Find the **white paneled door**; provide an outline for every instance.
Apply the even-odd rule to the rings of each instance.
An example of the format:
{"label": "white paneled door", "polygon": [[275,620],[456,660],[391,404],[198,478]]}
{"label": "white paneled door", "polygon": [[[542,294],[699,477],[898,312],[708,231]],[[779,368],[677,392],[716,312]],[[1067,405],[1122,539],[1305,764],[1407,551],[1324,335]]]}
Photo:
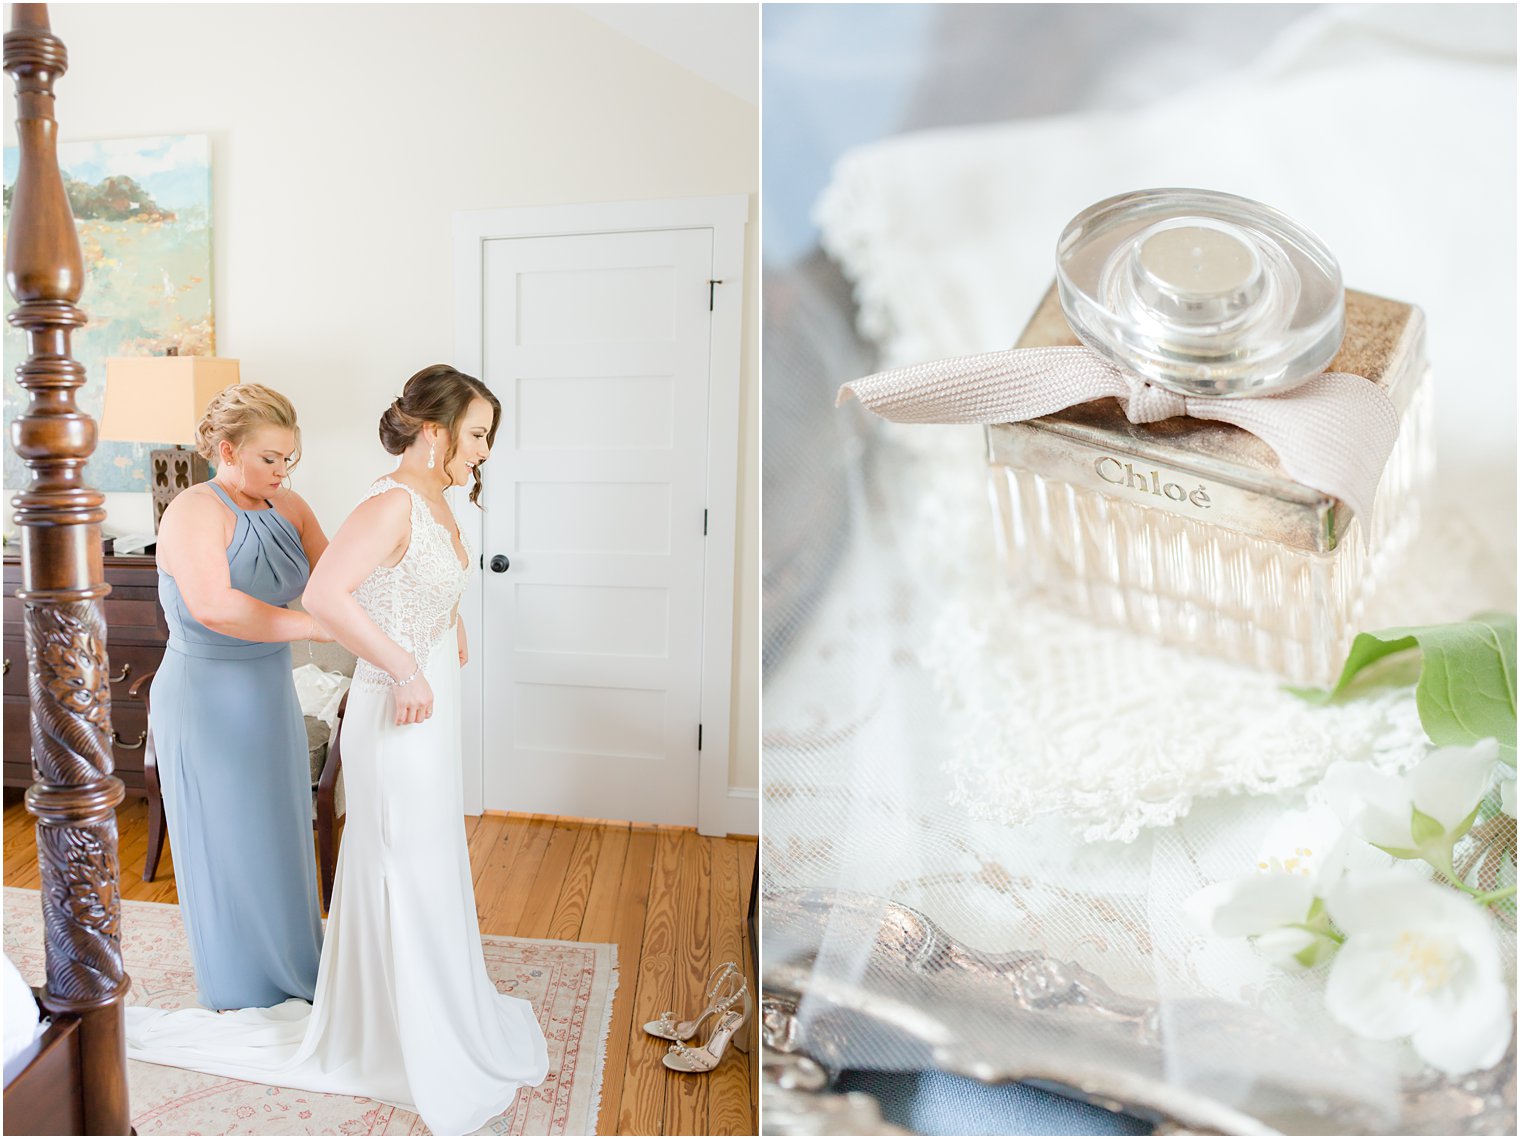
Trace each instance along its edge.
{"label": "white paneled door", "polygon": [[484,808],[688,825],[697,823],[702,667],[713,229],[681,229],[487,239],[482,252],[482,377],[503,402],[503,420],[485,476],[480,663]]}

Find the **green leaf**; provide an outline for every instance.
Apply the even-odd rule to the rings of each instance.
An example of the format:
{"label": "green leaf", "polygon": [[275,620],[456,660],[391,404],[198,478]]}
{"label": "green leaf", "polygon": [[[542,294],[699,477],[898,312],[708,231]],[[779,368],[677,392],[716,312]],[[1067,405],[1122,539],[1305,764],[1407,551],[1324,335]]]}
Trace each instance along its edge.
{"label": "green leaf", "polygon": [[1286,686],[1287,691],[1312,704],[1324,705],[1341,695],[1357,674],[1378,660],[1393,654],[1417,647],[1418,641],[1412,636],[1390,638],[1388,633],[1360,633],[1354,640],[1341,674],[1335,686],[1329,690],[1319,688]]}
{"label": "green leaf", "polygon": [[1445,625],[1393,628],[1356,636],[1339,680],[1332,689],[1288,688],[1291,693],[1320,706],[1341,696],[1355,676],[1370,665],[1393,654],[1418,647],[1423,657],[1415,694],[1417,709],[1426,734],[1437,746],[1468,745],[1488,737],[1498,739],[1503,759],[1514,764],[1516,756],[1516,618],[1513,614],[1484,613],[1464,622]]}
{"label": "green leaf", "polygon": [[1439,821],[1411,806],[1411,834],[1416,846],[1423,850],[1428,845],[1445,837],[1445,829]]}

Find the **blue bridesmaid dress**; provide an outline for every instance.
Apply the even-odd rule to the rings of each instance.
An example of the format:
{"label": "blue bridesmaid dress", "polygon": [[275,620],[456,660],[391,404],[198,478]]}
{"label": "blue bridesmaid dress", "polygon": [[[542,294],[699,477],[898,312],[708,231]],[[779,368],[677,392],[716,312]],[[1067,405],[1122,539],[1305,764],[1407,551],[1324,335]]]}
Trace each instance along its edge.
{"label": "blue bridesmaid dress", "polygon": [[[172,576],[159,571],[159,598],[170,632],[167,649],[151,688],[151,723],[177,887],[202,1004],[213,1009],[267,1007],[295,997],[310,1001],[314,996],[322,935],[312,833],[312,794],[306,734],[292,679],[290,645],[247,641],[212,631],[193,618]],[[301,595],[311,571],[295,526],[273,508],[241,510],[215,482],[209,484],[238,517],[228,553],[231,587],[272,605],[283,606]]]}

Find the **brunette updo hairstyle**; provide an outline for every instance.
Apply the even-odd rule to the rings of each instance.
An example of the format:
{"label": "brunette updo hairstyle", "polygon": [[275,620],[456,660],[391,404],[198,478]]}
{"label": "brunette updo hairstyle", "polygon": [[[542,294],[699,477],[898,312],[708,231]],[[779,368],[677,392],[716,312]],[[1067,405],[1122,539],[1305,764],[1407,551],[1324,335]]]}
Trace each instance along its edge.
{"label": "brunette updo hairstyle", "polygon": [[[448,435],[449,442],[442,461],[445,469],[457,453],[458,425],[473,400],[484,399],[491,405],[493,416],[487,439],[488,444],[493,446],[501,416],[501,405],[492,392],[479,380],[443,363],[421,369],[406,382],[402,393],[382,415],[379,425],[380,442],[389,454],[399,455],[406,451],[417,438],[426,423],[441,425]],[[473,485],[468,499],[478,506],[483,486],[478,464],[473,470]]]}
{"label": "brunette updo hairstyle", "polygon": [[266,426],[275,426],[292,430],[296,440],[296,452],[287,463],[287,471],[294,469],[300,458],[301,436],[294,407],[286,397],[270,388],[254,383],[242,383],[228,386],[211,399],[196,429],[196,449],[201,456],[220,465],[219,444],[225,440],[236,450],[253,430]]}

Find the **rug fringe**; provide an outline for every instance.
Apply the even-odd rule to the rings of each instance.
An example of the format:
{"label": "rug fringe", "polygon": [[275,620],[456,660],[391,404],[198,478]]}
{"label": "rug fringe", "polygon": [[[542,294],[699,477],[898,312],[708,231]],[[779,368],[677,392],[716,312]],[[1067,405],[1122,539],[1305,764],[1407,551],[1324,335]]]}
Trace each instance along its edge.
{"label": "rug fringe", "polygon": [[600,1112],[607,1051],[615,1009],[615,1001],[620,979],[617,943],[609,943],[611,959],[608,999],[605,1005],[606,1014],[599,1041],[596,1070],[592,1086],[592,1094],[589,1114],[588,1135],[596,1135]]}

